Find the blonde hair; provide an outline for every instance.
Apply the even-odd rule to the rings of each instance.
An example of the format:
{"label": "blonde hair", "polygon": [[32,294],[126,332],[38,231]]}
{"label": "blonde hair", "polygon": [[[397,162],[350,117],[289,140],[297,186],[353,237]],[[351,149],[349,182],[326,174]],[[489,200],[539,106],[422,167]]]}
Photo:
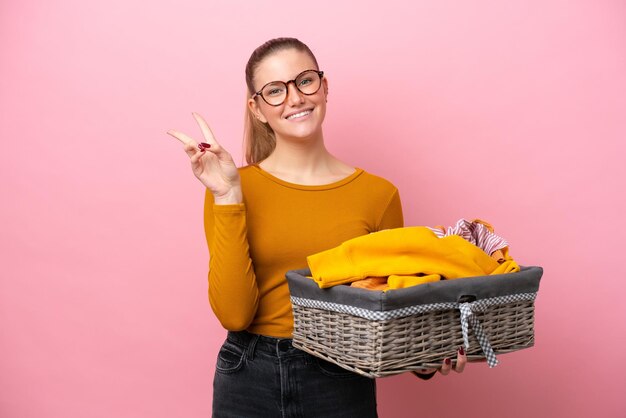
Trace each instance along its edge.
{"label": "blonde hair", "polygon": [[274,151],[276,144],[275,134],[269,124],[262,122],[256,118],[250,109],[247,103],[249,98],[255,94],[254,85],[254,73],[263,59],[276,52],[287,49],[294,49],[308,54],[313,60],[317,69],[319,69],[317,61],[312,52],[307,45],[295,38],[286,38],[282,37],[269,40],[254,50],[249,59],[245,71],[246,81],[248,92],[246,100],[246,113],[244,123],[244,139],[245,157],[248,164],[252,164],[264,160]]}

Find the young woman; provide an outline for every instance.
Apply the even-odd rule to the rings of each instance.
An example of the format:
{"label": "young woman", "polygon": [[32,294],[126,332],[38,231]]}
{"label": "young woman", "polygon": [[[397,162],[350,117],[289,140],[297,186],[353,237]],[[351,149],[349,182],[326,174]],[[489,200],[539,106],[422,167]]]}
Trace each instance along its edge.
{"label": "young woman", "polygon": [[[167,131],[183,143],[194,173],[206,188],[205,213],[205,231],[210,254],[209,277],[209,299],[213,310],[228,334],[218,356],[214,380],[213,417],[377,417],[375,380],[360,376],[294,348],[291,344],[293,320],[285,271],[306,267],[306,256],[334,247],[351,238],[388,228],[403,227],[402,209],[398,191],[390,182],[338,160],[325,147],[322,128],[328,95],[328,81],[309,48],[297,39],[279,38],[268,41],[253,52],[246,67],[248,93],[245,137],[247,166],[238,169],[229,153],[217,142],[205,120],[197,114],[193,114],[201,129],[205,142],[199,143],[181,132]],[[454,368],[447,358],[440,369],[422,370],[426,378],[438,371],[444,375]],[[467,359],[460,351],[454,370],[461,372]]]}

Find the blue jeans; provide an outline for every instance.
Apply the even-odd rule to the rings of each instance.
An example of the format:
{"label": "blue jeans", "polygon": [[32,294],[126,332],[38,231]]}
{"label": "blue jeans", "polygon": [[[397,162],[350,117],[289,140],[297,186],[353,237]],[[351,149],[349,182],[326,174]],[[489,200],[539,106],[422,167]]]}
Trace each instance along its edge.
{"label": "blue jeans", "polygon": [[226,340],[220,350],[217,361],[213,387],[213,418],[251,418],[255,417],[272,418],[304,418],[308,417],[331,418],[377,418],[375,380],[354,373],[293,347],[290,339],[280,339],[243,332],[229,332]]}

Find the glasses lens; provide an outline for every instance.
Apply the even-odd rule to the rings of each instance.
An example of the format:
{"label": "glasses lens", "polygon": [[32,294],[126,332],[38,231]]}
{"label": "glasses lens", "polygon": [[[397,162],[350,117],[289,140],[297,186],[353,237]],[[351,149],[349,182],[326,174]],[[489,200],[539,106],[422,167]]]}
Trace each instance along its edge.
{"label": "glasses lens", "polygon": [[[308,70],[299,75],[295,81],[295,85],[300,92],[307,95],[311,95],[317,92],[321,85],[321,79],[317,71],[313,70]],[[268,84],[263,89],[261,93],[264,100],[271,105],[277,106],[283,103],[287,95],[288,91],[287,85],[279,80]]]}
{"label": "glasses lens", "polygon": [[265,86],[262,91],[262,96],[269,104],[274,105],[278,105],[282,103],[286,97],[287,89],[285,84],[281,82],[274,82]]}
{"label": "glasses lens", "polygon": [[316,71],[311,70],[303,73],[296,79],[296,85],[299,90],[303,93],[309,95],[316,93],[320,89],[321,81],[319,75]]}

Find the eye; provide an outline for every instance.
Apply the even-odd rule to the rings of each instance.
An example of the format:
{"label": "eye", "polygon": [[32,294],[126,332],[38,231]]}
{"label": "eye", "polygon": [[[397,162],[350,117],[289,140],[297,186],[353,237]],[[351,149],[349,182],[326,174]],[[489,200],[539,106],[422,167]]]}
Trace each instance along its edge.
{"label": "eye", "polygon": [[266,87],[263,91],[263,95],[267,97],[272,97],[279,96],[283,94],[284,94],[285,90],[284,86],[280,85],[273,85]]}
{"label": "eye", "polygon": [[302,79],[301,79],[299,83],[300,86],[305,86],[312,83],[313,81],[313,79],[309,77],[306,78]]}

